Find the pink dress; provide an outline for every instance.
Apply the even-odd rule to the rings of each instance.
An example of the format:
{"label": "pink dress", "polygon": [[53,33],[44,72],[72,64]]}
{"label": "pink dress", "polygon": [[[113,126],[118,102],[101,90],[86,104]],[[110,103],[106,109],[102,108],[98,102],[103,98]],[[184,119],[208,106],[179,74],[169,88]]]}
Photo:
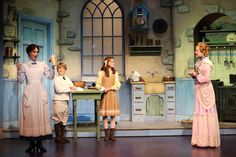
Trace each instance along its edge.
{"label": "pink dress", "polygon": [[220,135],[218,119],[216,106],[215,99],[215,95],[210,76],[211,74],[211,70],[213,66],[211,61],[210,61],[208,57],[205,57],[205,58],[198,60],[196,64],[195,63],[196,69],[198,73],[195,80],[195,103],[193,120],[192,133],[192,142],[191,140],[192,145],[195,145],[201,147],[219,147],[220,145]]}

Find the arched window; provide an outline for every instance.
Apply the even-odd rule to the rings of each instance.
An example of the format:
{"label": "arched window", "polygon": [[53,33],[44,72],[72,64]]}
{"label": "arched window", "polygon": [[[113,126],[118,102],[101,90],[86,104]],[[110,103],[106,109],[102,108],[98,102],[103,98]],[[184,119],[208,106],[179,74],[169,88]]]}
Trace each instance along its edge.
{"label": "arched window", "polygon": [[123,30],[124,26],[123,12],[121,7],[116,0],[89,0],[84,6],[81,13],[81,22],[82,26],[81,31],[81,45],[82,51],[81,55],[82,73],[82,78],[96,76],[101,67],[103,63],[103,59],[107,56],[113,56],[115,61],[115,67],[117,71],[118,71],[120,75],[124,75],[124,43],[124,36]]}

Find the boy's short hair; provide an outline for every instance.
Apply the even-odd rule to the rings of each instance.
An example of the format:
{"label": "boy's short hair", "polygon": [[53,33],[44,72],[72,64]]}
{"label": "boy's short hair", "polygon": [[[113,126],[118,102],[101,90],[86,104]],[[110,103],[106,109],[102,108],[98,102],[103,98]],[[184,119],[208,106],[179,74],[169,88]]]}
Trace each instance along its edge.
{"label": "boy's short hair", "polygon": [[67,65],[61,62],[57,65],[57,72],[58,70],[58,69],[63,68],[66,70],[67,70]]}

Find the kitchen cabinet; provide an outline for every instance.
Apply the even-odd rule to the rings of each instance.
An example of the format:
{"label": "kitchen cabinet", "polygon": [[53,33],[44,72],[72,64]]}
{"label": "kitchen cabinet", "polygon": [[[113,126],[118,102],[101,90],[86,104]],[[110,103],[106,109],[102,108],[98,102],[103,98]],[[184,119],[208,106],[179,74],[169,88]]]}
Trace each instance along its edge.
{"label": "kitchen cabinet", "polygon": [[131,121],[144,121],[146,114],[145,96],[144,93],[144,82],[131,82],[131,90],[132,96],[131,105]]}
{"label": "kitchen cabinet", "polygon": [[176,105],[175,86],[175,82],[165,82],[165,98],[166,114],[166,121],[175,121],[176,119]]}

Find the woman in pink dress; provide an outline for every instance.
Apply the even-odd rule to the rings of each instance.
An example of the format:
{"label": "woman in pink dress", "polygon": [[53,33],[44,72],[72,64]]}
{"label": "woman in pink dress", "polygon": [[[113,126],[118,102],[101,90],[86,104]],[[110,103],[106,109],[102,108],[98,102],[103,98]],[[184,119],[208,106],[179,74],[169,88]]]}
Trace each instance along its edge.
{"label": "woman in pink dress", "polygon": [[215,99],[215,95],[213,87],[211,81],[211,71],[213,67],[213,63],[209,60],[208,55],[209,51],[209,47],[206,43],[202,42],[201,42],[197,44],[196,48],[195,55],[198,59],[195,65],[195,70],[190,72],[189,75],[191,75],[195,80],[195,103],[193,120],[192,131],[192,142],[191,140],[192,145],[200,147],[219,147],[220,145],[220,135],[218,119],[216,106]]}

